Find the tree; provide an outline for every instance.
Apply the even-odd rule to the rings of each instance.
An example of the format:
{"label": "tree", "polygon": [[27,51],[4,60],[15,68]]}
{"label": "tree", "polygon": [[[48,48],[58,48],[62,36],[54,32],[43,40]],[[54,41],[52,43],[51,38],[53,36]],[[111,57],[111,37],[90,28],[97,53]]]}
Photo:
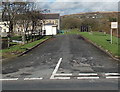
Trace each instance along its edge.
{"label": "tree", "polygon": [[[3,2],[2,4],[3,10],[3,14],[2,12],[3,18],[2,16],[3,21],[7,21],[9,26],[9,31],[8,35],[9,34],[8,38],[10,39],[13,35],[14,34],[13,29],[13,25],[22,25],[24,30],[24,34],[23,32],[22,36],[24,44],[26,40],[27,40],[28,43],[28,40],[26,38],[30,35],[29,34],[28,30],[29,31],[31,31],[32,41],[34,41],[36,39],[35,34],[35,33],[39,32],[39,36],[40,34],[41,29],[42,31],[42,25],[41,21],[45,20],[44,19],[43,14],[41,13],[46,12],[48,12],[47,9],[42,10],[38,10],[37,11],[36,6],[34,2]],[[27,29],[30,27],[32,27],[32,29],[30,30]],[[39,25],[40,27],[38,30]],[[26,34],[27,32],[28,32],[28,34]],[[33,37],[34,34],[34,39]]]}
{"label": "tree", "polygon": [[98,26],[99,28],[99,21],[95,19],[87,18],[86,19],[82,19],[82,21],[81,25],[85,25],[91,28],[91,31],[98,31],[99,30]]}
{"label": "tree", "polygon": [[112,22],[117,22],[117,18],[111,17],[109,17],[109,21]]}
{"label": "tree", "polygon": [[69,29],[80,28],[80,26],[81,22],[80,19],[69,17],[65,17],[67,18],[62,18],[61,24],[61,28],[64,29]]}
{"label": "tree", "polygon": [[[3,11],[2,14],[2,19],[3,21],[7,21],[7,23],[9,26],[8,40],[9,42],[8,43],[12,40],[9,39],[13,36],[13,26],[15,23],[15,19],[17,15],[24,14],[24,12],[26,8],[25,8],[27,4],[28,3],[22,2],[2,2]],[[8,44],[8,48],[10,45]]]}

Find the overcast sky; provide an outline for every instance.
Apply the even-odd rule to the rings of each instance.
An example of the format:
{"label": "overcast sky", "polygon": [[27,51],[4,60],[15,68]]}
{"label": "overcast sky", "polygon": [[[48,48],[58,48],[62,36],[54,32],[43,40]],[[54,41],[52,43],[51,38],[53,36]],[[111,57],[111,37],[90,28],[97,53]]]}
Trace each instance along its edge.
{"label": "overcast sky", "polygon": [[[60,13],[62,15],[72,14],[84,12],[88,12],[103,11],[118,11],[118,5],[119,7],[118,3],[120,0],[25,0],[23,1],[37,2],[37,8],[40,9],[50,9],[51,13]],[[16,1],[20,1],[22,0],[18,0]]]}
{"label": "overcast sky", "polygon": [[72,14],[84,12],[88,12],[103,11],[118,11],[118,4],[119,0],[44,0],[44,3],[43,0],[36,0],[36,2],[40,2],[36,4],[38,4],[38,8],[45,9],[50,9],[51,13],[60,13],[62,15]]}

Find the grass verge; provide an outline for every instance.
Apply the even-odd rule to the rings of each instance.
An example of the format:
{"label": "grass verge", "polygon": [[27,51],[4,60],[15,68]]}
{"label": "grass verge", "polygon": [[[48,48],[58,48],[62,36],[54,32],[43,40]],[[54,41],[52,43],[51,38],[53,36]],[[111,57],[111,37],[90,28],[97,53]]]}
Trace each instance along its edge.
{"label": "grass verge", "polygon": [[0,50],[0,54],[1,54],[3,59],[6,58],[10,58],[14,57],[23,52],[29,49],[30,49],[36,45],[50,38],[52,36],[46,36],[44,37],[39,40],[29,43],[22,45],[18,44],[20,45],[16,45],[6,49]]}
{"label": "grass verge", "polygon": [[115,57],[120,57],[120,52],[118,52],[118,48],[120,45],[118,42],[118,38],[120,41],[120,38],[114,37],[113,35],[113,42],[111,45],[110,39],[110,35],[109,34],[105,34],[98,32],[88,33],[90,32],[80,32],[80,34],[84,37],[85,37],[90,40],[94,43],[102,48],[110,53]]}

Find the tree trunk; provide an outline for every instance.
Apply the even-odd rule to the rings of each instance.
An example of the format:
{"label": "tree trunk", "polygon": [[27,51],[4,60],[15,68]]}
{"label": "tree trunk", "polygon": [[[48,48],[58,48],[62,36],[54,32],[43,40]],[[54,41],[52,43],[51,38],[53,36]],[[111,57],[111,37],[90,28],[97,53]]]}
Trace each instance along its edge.
{"label": "tree trunk", "polygon": [[12,35],[13,31],[13,23],[14,22],[10,21],[9,27],[8,40],[8,47],[10,47],[11,38],[13,34]]}

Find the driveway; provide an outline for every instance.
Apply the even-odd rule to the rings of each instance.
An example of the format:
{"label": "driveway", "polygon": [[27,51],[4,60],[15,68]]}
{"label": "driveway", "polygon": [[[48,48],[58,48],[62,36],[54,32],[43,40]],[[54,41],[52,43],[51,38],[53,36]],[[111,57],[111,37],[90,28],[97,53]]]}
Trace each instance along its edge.
{"label": "driveway", "polygon": [[12,60],[7,61],[3,64],[2,68],[3,74],[3,79],[0,80],[3,82],[3,88],[4,90],[8,89],[14,89],[18,90],[22,88],[23,89],[35,89],[33,90],[40,89],[38,90],[45,89],[67,89],[74,90],[72,89],[87,90],[94,90],[92,89],[99,90],[108,90],[106,89],[113,90],[117,90],[118,88],[118,79],[120,74],[118,72],[118,61],[113,60],[113,59],[103,52],[89,43],[84,40],[83,38],[78,35],[58,35],[53,38],[40,45],[39,46],[28,53],[20,57],[15,58]]}

